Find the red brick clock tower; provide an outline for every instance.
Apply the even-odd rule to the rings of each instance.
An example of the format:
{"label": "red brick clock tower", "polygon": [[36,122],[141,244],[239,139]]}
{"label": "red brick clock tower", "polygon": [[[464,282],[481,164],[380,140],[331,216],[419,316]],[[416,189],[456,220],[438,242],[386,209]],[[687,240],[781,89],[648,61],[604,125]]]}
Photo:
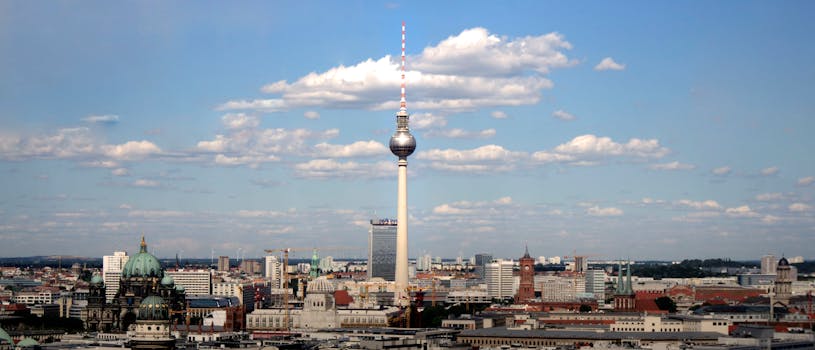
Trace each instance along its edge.
{"label": "red brick clock tower", "polygon": [[534,286],[534,264],[535,260],[529,255],[528,247],[526,247],[524,256],[519,260],[520,268],[520,280],[518,292],[515,299],[515,303],[523,303],[535,299]]}

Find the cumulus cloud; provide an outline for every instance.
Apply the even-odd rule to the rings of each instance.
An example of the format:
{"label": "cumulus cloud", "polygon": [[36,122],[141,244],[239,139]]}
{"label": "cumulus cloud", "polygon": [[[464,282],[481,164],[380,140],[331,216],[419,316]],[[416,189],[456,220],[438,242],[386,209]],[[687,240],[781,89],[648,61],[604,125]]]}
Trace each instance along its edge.
{"label": "cumulus cloud", "polygon": [[675,202],[678,205],[687,207],[699,210],[720,209],[721,207],[719,203],[713,200],[698,201],[694,201],[686,199],[682,199]]}
{"label": "cumulus cloud", "polygon": [[760,172],[762,176],[771,176],[775,175],[779,172],[779,168],[775,166],[771,166],[773,167],[768,167],[761,170]]}
{"label": "cumulus cloud", "polygon": [[808,186],[815,182],[815,177],[813,176],[809,176],[807,177],[799,178],[797,182],[797,185],[802,186]]}
{"label": "cumulus cloud", "polygon": [[498,145],[493,144],[465,150],[449,149],[433,149],[426,151],[419,152],[416,157],[418,159],[431,161],[430,167],[439,170],[459,172],[509,171],[514,169],[516,162],[527,156],[525,152],[517,152],[508,150]]}
{"label": "cumulus cloud", "polygon": [[511,197],[505,196],[492,201],[460,201],[442,204],[435,207],[432,209],[433,214],[444,215],[475,215],[498,214],[504,208],[512,205],[513,201]]}
{"label": "cumulus cloud", "polygon": [[295,175],[302,178],[320,179],[339,178],[355,179],[362,178],[379,178],[394,177],[394,166],[392,162],[383,161],[374,163],[364,163],[352,161],[343,162],[332,159],[316,159],[303,163],[299,163],[294,166]]}
{"label": "cumulus cloud", "polygon": [[762,193],[764,194],[760,194],[756,195],[755,199],[759,201],[775,201],[780,200],[784,197],[782,193]]}
{"label": "cumulus cloud", "polygon": [[106,114],[104,115],[91,115],[81,119],[83,122],[94,124],[114,124],[119,122],[119,115]]}
{"label": "cumulus cloud", "polygon": [[610,70],[619,71],[624,70],[626,66],[622,64],[615,62],[611,57],[607,57],[603,59],[594,68],[594,70],[599,71],[603,71]]}
{"label": "cumulus cloud", "polygon": [[314,146],[316,156],[324,158],[342,158],[361,157],[380,156],[384,154],[389,154],[389,148],[383,144],[372,140],[367,141],[359,141],[346,145],[336,145],[325,143],[321,143]]}
{"label": "cumulus cloud", "polygon": [[430,113],[417,113],[410,116],[410,125],[411,129],[417,130],[421,130],[437,128],[445,127],[447,124],[447,119],[444,117],[436,114]]}
{"label": "cumulus cloud", "polygon": [[619,216],[624,214],[623,210],[613,207],[602,208],[598,206],[594,206],[587,209],[586,213],[591,216],[599,216],[603,217],[608,216]]}
{"label": "cumulus cloud", "polygon": [[129,160],[142,159],[152,155],[159,154],[162,152],[160,148],[150,141],[143,140],[141,141],[129,141],[123,144],[115,145],[105,145],[101,147],[103,153],[110,158],[122,160]]}
{"label": "cumulus cloud", "polygon": [[320,114],[318,112],[314,111],[306,111],[305,113],[304,111],[304,116],[306,119],[315,120],[319,119],[320,118]]}
{"label": "cumulus cloud", "polygon": [[725,176],[731,173],[732,169],[728,166],[723,166],[711,170],[711,171],[714,175],[721,176]]}
{"label": "cumulus cloud", "polygon": [[675,160],[674,162],[654,164],[649,166],[650,169],[655,170],[688,170],[696,168],[691,164],[681,163]]}
{"label": "cumulus cloud", "polygon": [[496,130],[492,128],[479,131],[471,131],[455,128],[453,129],[437,129],[429,131],[423,134],[424,137],[431,138],[443,138],[466,139],[475,139],[479,138],[481,139],[494,137],[496,133]]}
{"label": "cumulus cloud", "polygon": [[227,129],[238,129],[253,128],[257,127],[260,123],[259,118],[255,116],[242,113],[230,113],[222,116],[222,121],[224,125]]}
{"label": "cumulus cloud", "polygon": [[136,179],[131,185],[135,187],[155,188],[161,186],[161,184],[157,181],[145,179]]}
{"label": "cumulus cloud", "polygon": [[119,176],[121,177],[125,176],[129,176],[130,174],[129,170],[126,168],[116,168],[111,171],[111,174],[115,176]]}
{"label": "cumulus cloud", "polygon": [[731,208],[727,208],[725,211],[726,214],[733,217],[756,217],[760,215],[754,211],[747,205],[737,207]]}
{"label": "cumulus cloud", "polygon": [[260,164],[279,161],[281,155],[306,155],[312,152],[308,143],[312,140],[322,140],[334,138],[340,134],[338,129],[330,129],[322,131],[317,131],[305,129],[290,129],[276,128],[266,129],[248,128],[246,129],[235,129],[226,134],[217,134],[213,140],[198,142],[194,151],[206,155],[211,155],[211,158],[203,158],[217,165],[232,166],[246,165],[257,168]]}
{"label": "cumulus cloud", "polygon": [[567,121],[575,120],[576,118],[574,115],[567,112],[563,110],[557,110],[552,113],[553,117],[560,120]]}
{"label": "cumulus cloud", "polygon": [[811,210],[812,206],[809,205],[804,203],[793,203],[788,206],[788,210],[792,212],[807,212]]}
{"label": "cumulus cloud", "polygon": [[611,157],[627,157],[643,159],[653,158],[656,159],[663,157],[669,153],[668,149],[660,145],[658,140],[654,139],[645,140],[634,138],[625,143],[620,143],[614,142],[610,137],[598,137],[594,135],[589,134],[579,136],[566,143],[557,146],[551,151],[539,151],[532,154],[532,158],[537,161],[546,163],[551,162],[563,162],[582,163],[602,160]]}
{"label": "cumulus cloud", "polygon": [[508,116],[505,112],[496,110],[496,111],[491,112],[491,114],[492,118],[497,119],[507,119],[508,117]]}
{"label": "cumulus cloud", "polygon": [[[509,106],[535,104],[540,100],[540,91],[554,85],[544,76],[553,69],[573,66],[577,62],[568,58],[564,52],[572,47],[559,33],[510,38],[494,35],[483,28],[472,28],[450,37],[433,46],[424,48],[421,54],[408,56],[410,71],[406,72],[409,107],[427,110],[468,110],[488,106]],[[349,66],[341,65],[320,73],[312,72],[292,82],[282,80],[265,85],[261,91],[278,96],[265,99],[246,99],[229,101],[219,106],[221,110],[251,109],[274,112],[300,107],[352,108],[376,110],[398,108],[398,88],[401,76],[399,58],[388,56],[377,59],[369,59]]]}

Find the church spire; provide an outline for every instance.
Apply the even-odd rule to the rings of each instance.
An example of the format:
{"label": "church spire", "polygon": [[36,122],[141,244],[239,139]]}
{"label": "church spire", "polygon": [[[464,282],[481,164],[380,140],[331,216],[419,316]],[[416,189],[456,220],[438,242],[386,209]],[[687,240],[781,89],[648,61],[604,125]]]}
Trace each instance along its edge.
{"label": "church spire", "polygon": [[629,259],[627,263],[626,276],[627,277],[625,289],[626,294],[630,295],[634,294],[633,287],[632,288],[631,269],[631,263]]}
{"label": "church spire", "polygon": [[531,258],[531,257],[528,250],[528,244],[525,244],[525,253],[523,257],[524,258]]}
{"label": "church spire", "polygon": [[618,274],[616,290],[616,294],[623,294],[623,288],[624,290],[623,283],[623,275],[622,264],[621,260],[619,261],[618,262]]}

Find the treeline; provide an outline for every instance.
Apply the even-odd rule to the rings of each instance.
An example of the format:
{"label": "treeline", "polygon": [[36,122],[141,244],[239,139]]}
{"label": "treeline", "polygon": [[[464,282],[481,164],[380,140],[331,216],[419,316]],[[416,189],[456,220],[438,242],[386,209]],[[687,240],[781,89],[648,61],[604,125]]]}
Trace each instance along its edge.
{"label": "treeline", "polygon": [[651,277],[656,279],[665,278],[695,278],[728,276],[727,272],[723,274],[719,268],[744,268],[746,269],[758,267],[753,263],[749,263],[718,258],[716,259],[690,259],[684,260],[678,264],[642,264],[634,265],[632,269],[632,274],[643,277]]}

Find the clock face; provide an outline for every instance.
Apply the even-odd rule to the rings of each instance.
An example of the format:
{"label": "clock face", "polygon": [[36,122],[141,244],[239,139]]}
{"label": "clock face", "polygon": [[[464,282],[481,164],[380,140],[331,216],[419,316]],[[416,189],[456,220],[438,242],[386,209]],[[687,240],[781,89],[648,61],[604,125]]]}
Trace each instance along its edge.
{"label": "clock face", "polygon": [[527,270],[527,272],[530,268],[527,264],[525,267],[524,265],[524,270]]}

